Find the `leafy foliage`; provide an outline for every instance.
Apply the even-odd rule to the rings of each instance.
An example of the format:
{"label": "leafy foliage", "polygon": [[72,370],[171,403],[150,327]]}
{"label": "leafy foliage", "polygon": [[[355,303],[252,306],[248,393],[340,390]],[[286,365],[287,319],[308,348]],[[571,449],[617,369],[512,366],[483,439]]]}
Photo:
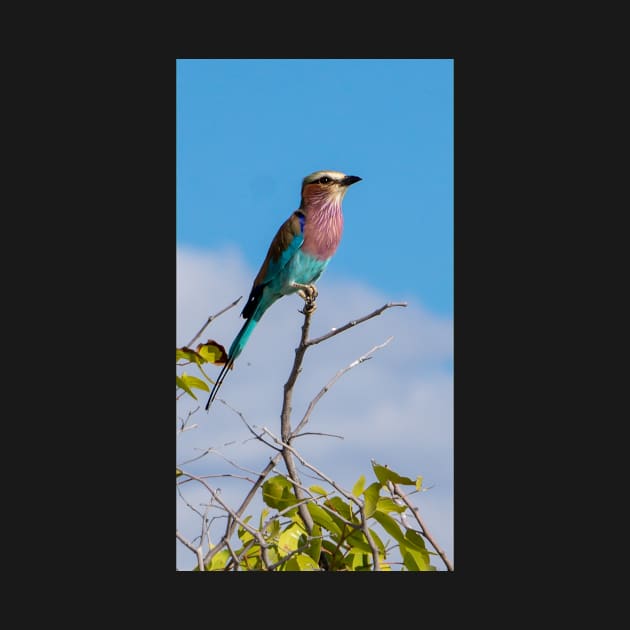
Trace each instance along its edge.
{"label": "leafy foliage", "polygon": [[[297,508],[297,500],[291,483],[282,475],[271,477],[262,485],[262,498],[267,507],[260,514],[258,531],[266,549],[266,563],[263,554],[260,538],[253,535],[247,527],[240,526],[237,531],[241,547],[230,553],[225,550],[218,552],[205,567],[207,571],[244,570],[268,570],[267,566],[276,571],[372,571],[374,567],[374,551],[366,532],[366,528],[375,547],[380,569],[384,571],[392,571],[391,554],[397,548],[402,562],[402,571],[434,571],[423,537],[419,532],[406,526],[399,516],[408,510],[406,505],[382,494],[388,487],[388,482],[417,487],[422,477],[414,479],[400,475],[387,467],[372,463],[376,481],[365,487],[366,478],[362,474],[353,487],[351,497],[329,492],[317,485],[309,487],[312,495],[306,507],[314,522],[310,536]],[[252,517],[248,516],[242,523],[248,524]]]}
{"label": "leafy foliage", "polygon": [[207,375],[201,366],[204,364],[209,363],[216,365],[224,365],[227,360],[227,353],[224,346],[214,340],[209,339],[207,342],[198,344],[194,350],[185,346],[181,348],[176,348],[176,366],[180,367],[193,364],[198,368],[200,373],[205,380],[190,375],[184,372],[176,376],[176,387],[182,390],[194,399],[198,400],[192,389],[200,389],[209,392],[210,390],[209,385],[214,385],[214,380]]}

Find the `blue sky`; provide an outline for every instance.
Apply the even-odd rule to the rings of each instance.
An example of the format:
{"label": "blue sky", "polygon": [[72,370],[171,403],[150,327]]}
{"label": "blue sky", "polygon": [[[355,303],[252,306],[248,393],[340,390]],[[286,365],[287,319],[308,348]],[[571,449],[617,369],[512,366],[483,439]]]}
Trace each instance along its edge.
{"label": "blue sky", "polygon": [[453,315],[453,61],[449,59],[427,60],[212,60],[177,60],[177,243],[207,248],[234,245],[241,249],[250,265],[259,266],[279,225],[298,207],[301,178],[316,170],[337,170],[364,178],[344,199],[344,235],[340,246],[326,273],[360,280],[386,291],[392,300],[415,298],[436,314]]}
{"label": "blue sky", "polygon": [[[318,283],[319,295],[311,327],[311,339],[375,310],[387,302],[407,300],[409,307],[394,309],[309,350],[292,398],[294,426],[317,393],[338,371],[393,335],[394,339],[371,359],[345,373],[319,402],[307,430],[321,433],[300,440],[299,450],[306,459],[348,489],[364,473],[371,483],[371,458],[407,476],[423,475],[428,491],[410,496],[450,560],[454,561],[453,480],[453,60],[177,60],[176,73],[176,148],[177,346],[186,345],[208,318],[242,294],[244,301],[278,226],[299,206],[301,178],[316,170],[337,170],[363,178],[349,189],[343,201],[344,231],[340,246]],[[253,440],[236,413],[218,400],[222,397],[253,424],[277,430],[282,394],[300,334],[302,300],[291,295],[276,302],[261,320],[231,372],[209,414],[187,395],[178,400],[177,417],[191,415],[192,429],[177,434],[177,464],[205,455],[183,467],[194,474],[213,476],[226,501],[235,508],[249,487],[240,480],[223,477],[233,462],[249,470],[262,470],[270,453]],[[202,337],[216,339],[228,347],[242,324],[241,305],[213,321]],[[179,499],[177,529],[191,541],[200,533],[199,516]],[[189,484],[182,488],[190,505],[201,506],[209,497],[203,488]],[[176,560],[181,571],[194,567],[194,554],[178,543]],[[253,504],[247,514],[259,514],[261,502]]]}

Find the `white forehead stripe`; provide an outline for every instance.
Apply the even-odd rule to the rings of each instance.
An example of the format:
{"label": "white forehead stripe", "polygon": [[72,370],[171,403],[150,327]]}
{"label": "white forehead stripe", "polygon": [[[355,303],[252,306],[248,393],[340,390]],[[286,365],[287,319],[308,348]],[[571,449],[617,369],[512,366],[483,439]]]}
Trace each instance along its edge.
{"label": "white forehead stripe", "polygon": [[327,176],[334,180],[340,180],[347,176],[343,173],[335,171],[317,171],[305,177],[303,183],[306,184],[315,181],[324,176]]}

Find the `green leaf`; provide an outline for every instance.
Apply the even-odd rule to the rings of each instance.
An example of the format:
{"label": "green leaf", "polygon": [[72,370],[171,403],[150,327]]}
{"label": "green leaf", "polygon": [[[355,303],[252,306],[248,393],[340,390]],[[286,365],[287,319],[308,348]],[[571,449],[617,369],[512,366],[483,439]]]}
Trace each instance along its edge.
{"label": "green leaf", "polygon": [[286,571],[320,571],[319,566],[307,554],[299,553],[291,557],[284,565]]}
{"label": "green leaf", "polygon": [[206,343],[197,345],[196,350],[199,355],[204,359],[202,360],[218,365],[223,365],[227,362],[228,355],[224,347],[216,341],[209,339]]}
{"label": "green leaf", "polygon": [[327,512],[320,506],[314,503],[308,503],[307,508],[315,523],[330,532],[338,538],[341,537],[341,530],[335,522],[330,514]]}
{"label": "green leaf", "polygon": [[415,486],[417,491],[420,491],[421,489],[423,478],[422,476],[418,476],[416,482]]}
{"label": "green leaf", "polygon": [[329,560],[335,556],[335,554],[338,560],[341,554],[341,549],[336,543],[329,539],[324,538],[322,541],[322,547],[327,553]]}
{"label": "green leaf", "polygon": [[307,550],[308,555],[318,564],[320,556],[321,551],[322,541],[322,537],[321,528],[315,522],[312,529],[311,538],[309,546]]}
{"label": "green leaf", "polygon": [[[255,537],[246,529],[242,526],[239,526],[238,531],[238,536],[243,543],[244,546]],[[242,521],[246,524],[250,521],[253,516],[249,515]]]}
{"label": "green leaf", "polygon": [[365,499],[365,504],[364,509],[366,518],[370,517],[376,512],[377,506],[381,484],[375,482],[366,488],[363,492]]}
{"label": "green leaf", "polygon": [[380,552],[384,555],[385,553],[385,547],[382,541],[378,535],[377,532],[370,528],[369,527],[369,531],[377,546]]}
{"label": "green leaf", "polygon": [[181,388],[193,398],[197,401],[197,398],[192,391],[184,378],[185,374],[183,374],[182,377],[176,375],[176,383],[177,387]]}
{"label": "green leaf", "polygon": [[259,570],[262,565],[262,561],[260,557],[260,546],[256,544],[251,547],[247,553],[242,559],[240,566],[241,566],[249,570]]}
{"label": "green leaf", "polygon": [[427,552],[425,542],[422,536],[413,530],[407,530],[405,534],[406,543],[410,546],[418,550]]}
{"label": "green leaf", "polygon": [[[279,556],[275,547],[272,546],[267,549],[267,554],[270,564],[274,564],[278,562],[280,560],[280,556]],[[277,570],[279,569],[275,569],[273,570]]]}
{"label": "green leaf", "polygon": [[184,474],[183,473],[179,468],[176,468],[176,478]]}
{"label": "green leaf", "polygon": [[321,487],[317,485],[313,485],[309,487],[309,490],[313,492],[324,496],[328,494],[326,490]]}
{"label": "green leaf", "polygon": [[364,489],[365,483],[366,480],[365,475],[361,475],[360,477],[353,487],[352,492],[352,493],[355,497],[359,497],[362,493]]}
{"label": "green leaf", "polygon": [[[347,529],[347,525],[338,514],[334,511],[329,511],[332,509],[327,506],[322,506],[327,510],[330,516],[333,520],[339,529],[339,530],[343,532]],[[357,519],[353,519],[353,520],[358,522]]]}
{"label": "green leaf", "polygon": [[343,566],[345,549],[344,547],[329,539],[324,539],[322,542],[322,558],[325,554],[328,566],[330,571],[338,571]]}
{"label": "green leaf", "polygon": [[384,497],[380,497],[377,503],[377,510],[386,513],[394,512],[401,513],[405,512],[408,508],[404,505],[399,505],[394,501],[390,498]]}
{"label": "green leaf", "polygon": [[282,510],[298,502],[293,493],[292,486],[288,480],[279,475],[267,480],[262,487],[263,500],[267,506],[280,510]]}
{"label": "green leaf", "polygon": [[394,540],[399,543],[405,543],[406,541],[405,537],[397,522],[390,516],[384,512],[376,511],[373,516],[373,517]]}
{"label": "green leaf", "polygon": [[383,485],[388,481],[405,485],[415,485],[416,482],[408,477],[404,477],[386,467],[373,462],[372,464],[374,472],[381,485]]}
{"label": "green leaf", "polygon": [[[366,536],[362,530],[354,530],[345,540],[351,545],[364,552],[372,554],[372,551]],[[384,554],[385,550],[385,546],[378,535],[373,529],[369,529],[371,535],[379,551]]]}
{"label": "green leaf", "polygon": [[194,376],[182,375],[185,379],[191,388],[192,387],[209,392],[209,387],[207,383],[200,379]]}
{"label": "green leaf", "polygon": [[310,556],[303,553],[297,553],[294,557],[299,567],[299,571],[320,571],[319,565],[313,560]]}
{"label": "green leaf", "polygon": [[271,540],[275,540],[278,536],[280,532],[280,524],[279,519],[275,518],[269,522],[265,530],[268,538]]}
{"label": "green leaf", "polygon": [[302,535],[302,529],[296,523],[291,523],[280,535],[278,541],[278,548],[281,555],[285,555],[290,552],[298,548],[300,536]]}
{"label": "green leaf", "polygon": [[191,349],[186,347],[176,348],[176,362],[182,359],[186,361],[199,364],[200,363],[205,362],[202,358],[198,353]]}
{"label": "green leaf", "polygon": [[346,541],[353,547],[363,552],[370,553],[371,555],[371,548],[366,538],[364,533],[360,530],[354,530],[348,537],[347,535]]}
{"label": "green leaf", "polygon": [[196,399],[196,398],[192,393],[191,388],[201,389],[208,392],[210,391],[208,386],[205,382],[198,378],[187,374],[183,372],[180,377],[176,377],[177,384],[188,393]]}
{"label": "green leaf", "polygon": [[404,566],[410,571],[420,571],[420,568],[415,559],[407,550],[402,556]]}
{"label": "green leaf", "polygon": [[266,518],[270,511],[266,508],[264,508],[261,512],[260,518],[259,521],[259,529],[261,529],[262,531],[263,525],[263,524]]}
{"label": "green leaf", "polygon": [[344,501],[338,496],[333,496],[323,504],[332,509],[339,514],[346,520],[351,521],[353,517],[352,516],[352,511],[351,506]]}
{"label": "green leaf", "polygon": [[225,549],[220,551],[211,559],[210,563],[206,564],[206,570],[211,571],[216,571],[224,569],[229,558],[230,558],[230,554],[229,550]]}
{"label": "green leaf", "polygon": [[411,571],[428,571],[430,565],[428,553],[424,550],[420,550],[401,544],[400,547],[401,555],[403,559],[403,564]]}
{"label": "green leaf", "polygon": [[361,549],[357,547],[353,547],[347,557],[346,562],[348,567],[355,571],[359,570],[359,567],[367,567],[371,568],[372,562],[372,558],[371,554],[366,553]]}
{"label": "green leaf", "polygon": [[238,534],[241,541],[244,547],[255,538],[254,537],[248,530],[242,529],[240,529]]}

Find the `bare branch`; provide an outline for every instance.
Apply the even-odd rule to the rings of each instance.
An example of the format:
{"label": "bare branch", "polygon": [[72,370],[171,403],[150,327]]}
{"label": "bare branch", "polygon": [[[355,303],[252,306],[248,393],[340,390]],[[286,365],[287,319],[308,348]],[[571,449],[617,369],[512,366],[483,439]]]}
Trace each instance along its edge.
{"label": "bare branch", "polygon": [[387,309],[398,306],[403,307],[407,306],[407,302],[392,302],[384,305],[378,309],[367,315],[358,319],[350,321],[342,327],[333,329],[329,332],[317,338],[306,341],[305,346],[311,346],[320,343],[355,326],[381,314]]}
{"label": "bare branch", "polygon": [[193,414],[197,412],[201,408],[199,407],[191,411],[188,411],[186,419],[179,418],[181,425],[178,432],[182,433],[188,430],[198,427],[197,423],[188,427],[186,426]]}
{"label": "bare branch", "polygon": [[[226,541],[226,545],[236,568],[235,570],[237,569],[240,562],[240,558],[237,557],[232,547],[229,542],[230,541]],[[229,564],[230,563],[226,564],[226,570],[229,565]],[[250,542],[253,544],[253,541]],[[249,547],[246,548],[249,549]]]}
{"label": "bare branch", "polygon": [[255,439],[260,441],[267,446],[275,450],[279,450],[278,448],[264,440],[261,435],[256,433],[244,417],[243,413],[233,407],[224,400],[220,399],[218,400],[239,416],[242,421]]}
{"label": "bare branch", "polygon": [[198,561],[199,571],[206,571],[203,563],[203,558],[201,546],[196,547],[191,543],[176,530],[176,536],[178,540],[193,552],[196,556]]}
{"label": "bare branch", "polygon": [[[292,410],[291,404],[294,386],[300,371],[306,349],[306,341],[308,337],[313,309],[304,307],[303,311],[304,317],[300,342],[295,351],[295,359],[288,379],[284,386],[284,391],[281,415],[281,433],[283,440],[289,441],[291,433],[290,419]],[[290,451],[282,448],[282,454],[290,479],[294,484],[294,489],[296,497],[299,501],[305,498],[300,487],[300,481]],[[313,532],[313,520],[305,505],[301,504],[298,510],[309,535]]]}
{"label": "bare branch", "polygon": [[304,320],[300,342],[295,351],[295,359],[288,379],[284,386],[284,392],[283,403],[281,413],[281,435],[284,440],[289,440],[291,431],[290,422],[292,394],[295,383],[299,374],[307,347],[307,339],[312,315],[313,311],[306,309],[304,311]]}
{"label": "bare branch", "polygon": [[344,368],[338,371],[336,375],[325,385],[310,403],[304,416],[291,434],[290,439],[294,438],[294,434],[299,432],[301,428],[306,425],[315,406],[324,395],[337,381],[341,376],[354,367],[371,358],[371,355],[391,342],[394,336],[390,336],[385,342],[376,346],[354,361]]}
{"label": "bare branch", "polygon": [[373,561],[374,571],[380,571],[380,562],[378,549],[371,535],[367,522],[364,505],[362,504],[360,508],[362,528],[362,530],[367,540],[370,547],[372,553]]}
{"label": "bare branch", "polygon": [[[282,456],[279,452],[273,459],[271,459],[262,471],[240,506],[236,511],[237,515],[241,516],[256,494],[256,493],[271,470],[273,470],[275,466]],[[226,544],[231,537],[236,527],[235,521],[231,520],[226,528],[226,530],[221,540],[213,549],[209,550],[204,558],[206,563],[212,559]]]}
{"label": "bare branch", "polygon": [[304,501],[306,498],[303,493],[301,481],[299,477],[290,451],[283,448],[281,452],[283,458],[289,474],[289,479],[293,485],[295,494],[299,502],[298,510],[309,535],[313,532],[313,520],[306,506]]}
{"label": "bare branch", "polygon": [[218,493],[201,478],[185,471],[182,471],[182,474],[196,480],[204,486],[209,491],[213,498],[231,517],[235,521],[242,527],[258,540],[264,555],[267,545],[259,531],[249,525],[240,519],[239,515],[232,510],[219,496]]}
{"label": "bare branch", "polygon": [[[254,480],[246,476],[233,474],[234,473],[217,473],[213,474],[201,475],[199,477],[200,479],[223,478],[230,478],[242,480],[246,481],[250,483],[254,483]],[[177,482],[181,485],[195,481],[196,480],[190,478]]]}
{"label": "bare branch", "polygon": [[[234,566],[234,571],[238,571],[239,565],[242,559],[249,551],[253,547],[257,540],[252,539],[245,545],[240,554],[236,556],[229,543],[229,541],[225,542],[232,556],[231,561]],[[225,571],[229,570],[230,563],[225,567]]]}
{"label": "bare branch", "polygon": [[337,438],[343,440],[345,439],[344,436],[339,435],[335,434],[331,434],[322,432],[302,432],[304,433],[294,434],[292,436],[292,440],[296,439],[296,438],[305,436],[310,435],[315,435],[327,437]]}
{"label": "bare branch", "polygon": [[226,307],[217,313],[213,315],[209,316],[206,322],[198,332],[187,345],[187,347],[191,347],[192,345],[200,336],[208,325],[215,319],[236,305],[242,298],[242,296],[236,299],[236,300]]}
{"label": "bare branch", "polygon": [[180,497],[187,507],[197,514],[199,517],[203,519],[204,515],[200,512],[191,504],[188,501],[184,496],[181,490],[180,486],[182,485],[183,481],[179,480],[176,484],[177,491]]}
{"label": "bare branch", "polygon": [[420,515],[418,508],[411,503],[405,494],[400,488],[398,484],[392,483],[395,494],[401,498],[402,500],[412,512],[421,529],[422,533],[432,545],[435,550],[442,559],[446,566],[448,571],[452,572],[453,568],[444,551],[439,547],[426,527]]}

